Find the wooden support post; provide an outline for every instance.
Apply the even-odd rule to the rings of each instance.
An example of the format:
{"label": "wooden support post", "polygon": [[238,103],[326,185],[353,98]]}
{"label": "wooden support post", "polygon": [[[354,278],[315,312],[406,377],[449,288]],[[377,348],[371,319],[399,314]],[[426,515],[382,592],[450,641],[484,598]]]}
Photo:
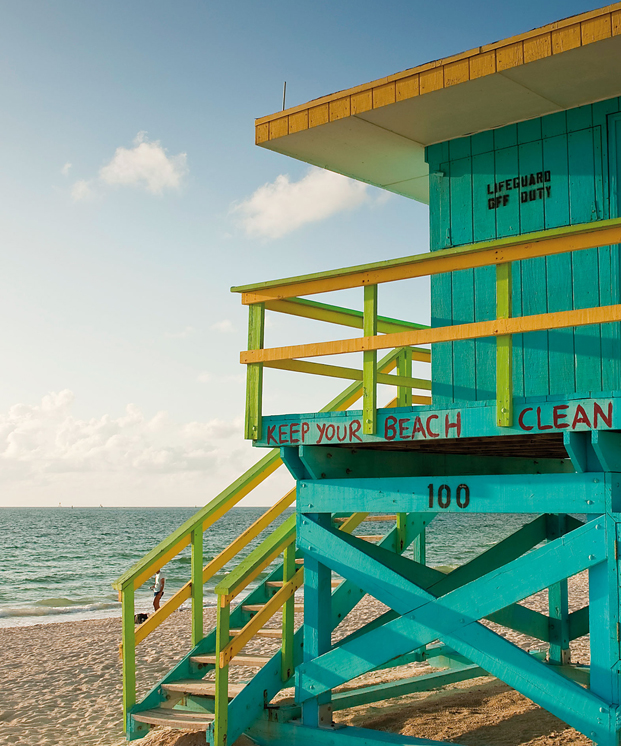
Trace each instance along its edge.
{"label": "wooden support post", "polygon": [[[287,682],[293,674],[294,668],[294,632],[295,596],[293,595],[283,604],[282,617],[282,662],[281,677],[283,682]],[[295,558],[296,546],[294,542],[285,548],[283,562],[283,583],[289,582],[296,572]]]}
{"label": "wooden support post", "polygon": [[[497,414],[497,424],[501,427],[510,427],[513,423],[513,395],[512,342],[512,335],[497,336],[496,366]],[[511,263],[496,265],[496,295],[497,319],[503,319],[511,318],[512,313],[511,270]]]}
{"label": "wooden support post", "polygon": [[[245,439],[257,440],[261,438],[262,397],[263,379],[263,363],[254,363],[247,366],[246,412],[245,423]],[[248,349],[253,350],[262,349],[264,345],[265,303],[258,303],[249,306]]]}
{"label": "wooden support post", "polygon": [[[549,638],[550,643],[549,654],[549,663],[556,665],[568,665],[571,659],[569,645],[569,622],[568,599],[568,584],[566,578],[549,587]],[[567,532],[567,516],[563,514],[548,516],[548,540],[555,540]]]}
{"label": "wooden support post", "polygon": [[[412,378],[412,351],[410,347],[404,347],[399,355],[397,363],[397,375]],[[410,387],[399,386],[397,390],[397,407],[407,407],[412,405],[412,391]]]}
{"label": "wooden support post", "polygon": [[230,640],[229,628],[230,624],[230,604],[223,595],[218,595],[216,630],[216,655],[215,678],[215,693],[214,712],[215,716],[214,729],[214,746],[227,746],[228,720],[228,678],[229,664],[222,665],[222,652]]}
{"label": "wooden support post", "polygon": [[123,684],[122,702],[123,706],[123,731],[128,732],[128,715],[131,709],[136,703],[136,677],[134,619],[135,610],[134,597],[134,585],[132,581],[121,589],[122,617],[122,650]]}
{"label": "wooden support post", "polygon": [[[306,556],[304,563],[305,585],[304,620],[304,661],[310,661],[331,650],[331,570],[311,557]],[[317,697],[305,701],[302,706],[302,721],[304,725],[316,728],[330,725],[332,721],[331,692],[327,691]],[[314,523],[329,530],[331,523],[331,516],[328,512],[320,514],[306,514],[301,517],[302,523]]]}
{"label": "wooden support post", "polygon": [[192,645],[195,646],[203,639],[203,535],[202,524],[192,531],[191,540],[191,587],[192,609]]}
{"label": "wooden support post", "polygon": [[[364,350],[363,355],[363,434],[375,434],[377,421],[377,352],[373,350]],[[364,285],[363,336],[368,337],[377,335],[377,302],[378,298],[377,285]]]}

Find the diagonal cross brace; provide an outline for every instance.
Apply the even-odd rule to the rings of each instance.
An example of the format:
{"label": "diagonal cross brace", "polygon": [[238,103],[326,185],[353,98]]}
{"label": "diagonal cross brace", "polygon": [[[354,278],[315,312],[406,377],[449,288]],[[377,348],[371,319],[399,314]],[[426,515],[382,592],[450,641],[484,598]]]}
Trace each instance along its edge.
{"label": "diagonal cross brace", "polygon": [[384,563],[386,553],[353,537],[339,537],[332,531],[311,526],[302,519],[298,544],[302,550],[362,587],[369,593],[395,610],[402,616],[298,667],[297,700],[303,701],[344,683],[392,659],[441,637],[445,643],[583,732],[605,733],[611,709],[602,700],[534,660],[526,653],[476,621],[605,559],[605,533],[601,519],[589,523],[554,541],[440,598],[417,586],[412,576],[420,566],[407,559],[391,557],[391,568]]}

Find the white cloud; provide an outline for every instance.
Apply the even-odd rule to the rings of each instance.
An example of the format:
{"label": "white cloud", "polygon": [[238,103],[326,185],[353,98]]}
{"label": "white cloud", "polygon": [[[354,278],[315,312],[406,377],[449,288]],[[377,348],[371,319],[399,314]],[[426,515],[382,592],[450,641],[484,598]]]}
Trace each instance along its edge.
{"label": "white cloud", "polygon": [[66,162],[61,169],[61,174],[64,176],[68,176],[72,165],[70,162]]}
{"label": "white cloud", "polygon": [[149,142],[145,132],[140,132],[134,140],[134,147],[130,149],[118,146],[111,161],[100,170],[99,177],[104,183],[112,185],[139,186],[154,194],[160,194],[167,189],[178,189],[184,176],[187,172],[187,153],[181,153],[171,157],[158,141]]}
{"label": "white cloud", "polygon": [[166,149],[162,147],[160,141],[149,141],[145,132],[140,132],[134,140],[133,148],[118,147],[110,161],[100,169],[96,179],[76,181],[72,189],[72,196],[75,201],[79,201],[91,195],[95,186],[127,186],[145,189],[152,194],[160,195],[167,190],[179,190],[184,176],[188,173],[187,154],[169,155]]}
{"label": "white cloud", "polygon": [[210,329],[222,333],[231,333],[235,331],[235,328],[232,322],[228,319],[224,319],[211,325]]}
{"label": "white cloud", "polygon": [[201,372],[197,377],[197,382],[202,383],[207,383],[211,382],[213,377],[212,376],[209,372]]}
{"label": "white cloud", "polygon": [[82,201],[88,199],[93,196],[92,188],[91,187],[91,183],[85,180],[79,180],[74,183],[71,192],[71,194],[74,201]]}
{"label": "white cloud", "polygon": [[311,168],[301,180],[292,183],[288,175],[279,175],[274,182],[261,186],[246,200],[232,207],[232,212],[238,215],[242,226],[248,236],[263,238],[279,238],[295,230],[308,223],[320,221],[342,211],[355,209],[370,199],[366,185],[335,173],[321,169]]}

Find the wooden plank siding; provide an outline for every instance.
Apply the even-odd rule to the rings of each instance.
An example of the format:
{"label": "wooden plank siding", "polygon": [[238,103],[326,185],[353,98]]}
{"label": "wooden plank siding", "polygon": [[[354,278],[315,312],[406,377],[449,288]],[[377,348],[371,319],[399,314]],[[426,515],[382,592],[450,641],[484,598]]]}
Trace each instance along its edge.
{"label": "wooden plank siding", "polygon": [[[621,180],[621,99],[616,98],[426,148],[430,172],[430,251],[613,217],[620,214],[618,184]],[[558,395],[618,389],[621,382],[621,332],[619,323],[529,333],[513,337],[513,383],[515,396]],[[513,263],[512,316],[531,315],[621,303],[621,286],[619,246],[608,246]],[[434,344],[432,359],[433,398],[443,407],[495,397],[495,347],[492,339]],[[495,274],[491,266],[431,277],[432,327],[493,319],[495,312]],[[535,189],[542,187],[544,196],[522,202],[520,194],[531,189],[510,190],[507,203],[490,210],[488,186],[502,182],[550,171],[550,181],[535,185]]]}

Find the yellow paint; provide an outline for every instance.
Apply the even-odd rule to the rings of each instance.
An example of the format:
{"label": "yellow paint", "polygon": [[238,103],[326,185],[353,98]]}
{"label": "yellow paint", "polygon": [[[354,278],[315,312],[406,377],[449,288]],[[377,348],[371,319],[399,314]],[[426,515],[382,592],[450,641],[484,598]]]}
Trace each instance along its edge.
{"label": "yellow paint", "polygon": [[238,633],[225,647],[220,654],[219,666],[225,667],[273,616],[303,583],[303,568],[300,568],[295,574],[292,579],[283,585],[278,591],[263,607]]}
{"label": "yellow paint", "polygon": [[475,244],[418,255],[391,262],[378,263],[358,271],[354,268],[323,273],[316,280],[313,276],[297,278],[289,284],[283,279],[282,284],[268,283],[260,290],[242,293],[242,303],[247,304],[334,291],[437,274],[464,269],[495,265],[523,259],[545,256],[608,245],[621,243],[621,222],[617,219],[591,224],[586,224]]}
{"label": "yellow paint", "polygon": [[[558,21],[513,37],[469,50],[434,62],[428,63],[297,106],[256,120],[256,142],[260,145],[266,142],[266,135],[273,139],[306,129],[305,122],[309,128],[342,118],[400,101],[532,62],[616,35],[621,34],[621,3],[617,2],[602,8]],[[298,118],[293,126],[290,120],[301,112],[306,112],[308,119]],[[259,133],[258,128],[273,122],[279,123]]]}
{"label": "yellow paint", "polygon": [[264,362],[359,352],[370,350],[389,349],[418,344],[427,344],[498,336],[603,323],[609,323],[621,320],[621,305],[607,306],[480,322],[399,333],[381,336],[366,337],[320,343],[247,351],[241,353],[241,362],[245,364],[256,362]]}
{"label": "yellow paint", "polygon": [[291,134],[308,129],[309,125],[309,114],[307,110],[289,116],[289,134]]}

